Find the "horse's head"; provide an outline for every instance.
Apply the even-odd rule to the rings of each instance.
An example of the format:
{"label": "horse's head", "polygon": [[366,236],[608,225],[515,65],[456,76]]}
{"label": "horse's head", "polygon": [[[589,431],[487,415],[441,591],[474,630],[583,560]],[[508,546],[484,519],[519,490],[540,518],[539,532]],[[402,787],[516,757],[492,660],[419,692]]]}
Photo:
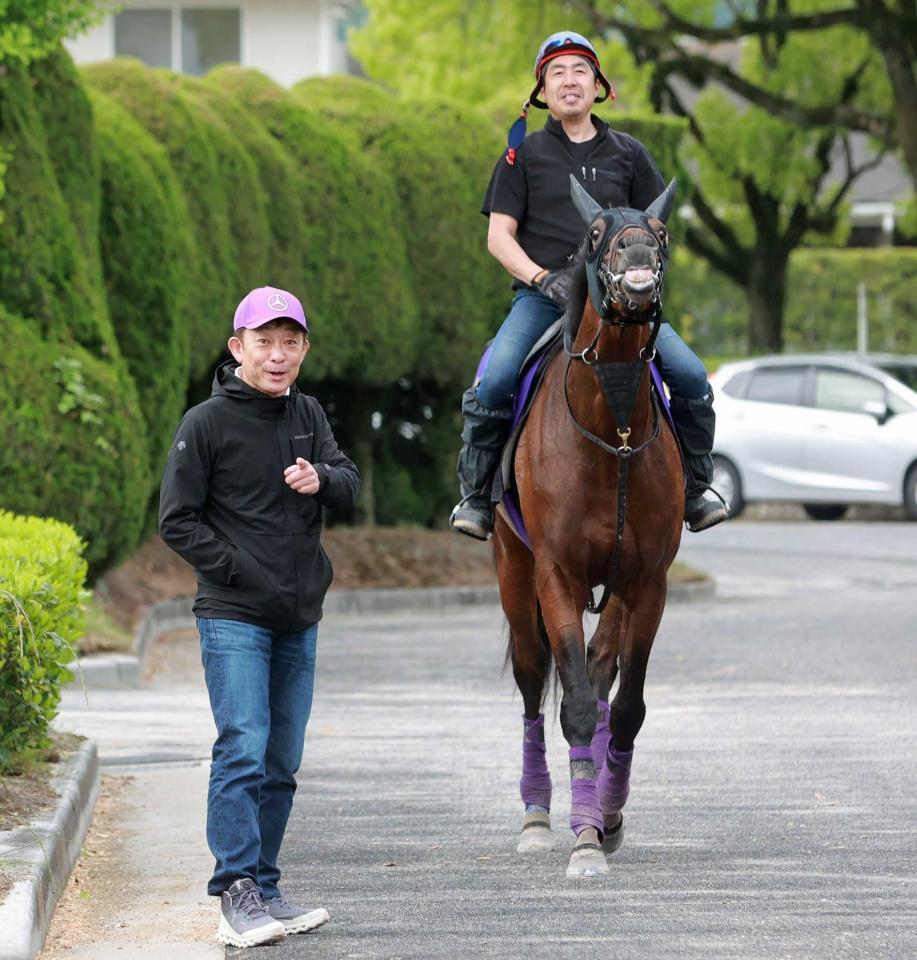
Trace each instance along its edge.
{"label": "horse's head", "polygon": [[671,181],[664,192],[644,211],[627,208],[602,208],[571,175],[571,193],[574,204],[587,225],[586,250],[586,271],[589,293],[596,311],[603,321],[621,323],[644,323],[654,318],[658,311],[667,256],[667,236],[665,223],[674,206],[675,180]]}

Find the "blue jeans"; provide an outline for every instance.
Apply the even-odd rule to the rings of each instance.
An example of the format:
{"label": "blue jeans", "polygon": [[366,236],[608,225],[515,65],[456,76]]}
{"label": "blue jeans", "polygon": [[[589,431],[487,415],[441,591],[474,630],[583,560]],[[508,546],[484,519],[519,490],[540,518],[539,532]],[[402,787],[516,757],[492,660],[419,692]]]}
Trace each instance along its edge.
{"label": "blue jeans", "polygon": [[493,340],[487,365],[476,390],[478,403],[489,408],[507,407],[514,391],[520,370],[527,354],[551,324],[561,316],[562,310],[550,299],[538,291],[530,288],[522,288],[515,294],[510,311]]}
{"label": "blue jeans", "polygon": [[[510,311],[493,341],[487,365],[476,390],[477,401],[485,407],[498,408],[507,406],[515,389],[520,370],[527,354],[549,326],[562,315],[562,311],[554,302],[536,290],[523,288],[516,293]],[[661,324],[656,344],[664,381],[673,395],[688,400],[700,399],[708,392],[707,375],[703,364],[668,323]]]}
{"label": "blue jeans", "polygon": [[660,362],[663,379],[673,396],[686,400],[697,400],[702,398],[708,393],[708,384],[707,373],[702,362],[681,338],[668,322],[662,322],[656,341],[657,356]]}
{"label": "blue jeans", "polygon": [[317,623],[300,633],[284,634],[239,621],[198,618],[197,623],[201,639],[202,662],[218,736],[213,748],[207,811],[207,841],[217,863],[207,893],[217,896],[239,878],[250,878],[260,886],[265,897],[277,897],[280,874],[277,860],[296,789],[295,776],[302,758],[305,729],[311,709],[316,659]]}

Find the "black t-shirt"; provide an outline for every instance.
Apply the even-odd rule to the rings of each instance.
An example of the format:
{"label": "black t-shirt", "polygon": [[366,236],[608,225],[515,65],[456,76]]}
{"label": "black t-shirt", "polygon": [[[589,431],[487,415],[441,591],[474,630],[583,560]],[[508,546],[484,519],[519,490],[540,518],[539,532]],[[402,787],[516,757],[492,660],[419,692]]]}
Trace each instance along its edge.
{"label": "black t-shirt", "polygon": [[586,227],[571,200],[569,177],[571,172],[602,207],[627,206],[644,211],[664,189],[665,184],[651,155],[639,141],[627,134],[612,130],[607,123],[593,115],[592,120],[597,130],[596,137],[583,143],[574,143],[566,136],[559,121],[550,117],[543,130],[530,133],[517,150],[514,164],[509,164],[506,152],[497,163],[484,199],[481,212],[488,216],[493,212],[511,215],[519,224],[517,238],[522,248],[534,262],[545,268],[557,269],[566,265],[584,236]]}

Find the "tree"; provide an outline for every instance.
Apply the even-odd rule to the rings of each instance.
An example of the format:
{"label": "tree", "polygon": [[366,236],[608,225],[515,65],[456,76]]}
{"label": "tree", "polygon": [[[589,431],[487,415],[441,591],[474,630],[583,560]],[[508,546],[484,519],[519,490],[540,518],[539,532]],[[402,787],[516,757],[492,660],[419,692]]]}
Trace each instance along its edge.
{"label": "tree", "polygon": [[[656,107],[688,118],[690,136],[683,155],[691,175],[687,198],[696,215],[685,232],[689,247],[746,290],[749,309],[749,347],[754,350],[781,350],[789,254],[809,239],[830,237],[843,227],[846,197],[858,176],[879,163],[892,142],[889,123],[874,119],[890,109],[891,93],[887,73],[870,37],[858,28],[837,24],[821,30],[786,31],[777,38],[766,32],[749,33],[743,42],[711,47],[712,40],[732,37],[732,28],[707,26],[694,41],[676,31],[689,20],[656,0],[649,7],[625,6],[608,15],[596,0],[576,0],[578,8],[591,17],[592,30],[620,30],[640,63],[652,67],[650,98]],[[874,154],[864,162],[856,162],[854,138],[867,128],[866,116],[874,117],[869,132],[880,135]],[[691,9],[698,23],[713,24],[715,8],[713,3]],[[803,105],[794,113],[791,104]]]}
{"label": "tree", "polygon": [[[723,4],[710,0],[672,0],[676,8],[634,0],[611,6],[606,0],[573,0],[539,5],[545,16],[534,28],[530,5],[521,3],[424,5],[418,0],[369,0],[371,19],[353,45],[369,70],[386,83],[441,87],[485,101],[490,90],[504,103],[510,80],[531,69],[525,37],[540,37],[562,24],[605,39],[600,48],[613,79],[620,68],[629,80],[625,86],[632,103],[687,118],[689,134],[682,155],[680,199],[690,203],[696,215],[685,232],[689,246],[746,291],[749,307],[749,346],[756,350],[780,350],[788,263],[791,252],[808,238],[832,236],[844,226],[845,201],[856,178],[879,160],[891,141],[887,120],[892,98],[888,77],[870,36],[849,24],[776,36],[762,32],[728,51],[688,42],[678,31],[682,8],[717,34],[704,42],[732,36],[714,24]],[[866,129],[882,136],[876,155],[863,163],[854,162],[853,133]],[[812,112],[804,124],[784,111],[769,109],[776,102],[830,105],[832,111]],[[413,27],[406,42],[404,24],[410,16]],[[841,179],[832,178],[840,165]]]}
{"label": "tree", "polygon": [[2,65],[7,62],[15,62],[22,66],[26,66],[50,53],[66,37],[75,34],[103,18],[108,11],[96,0],[0,0],[0,76],[2,76]]}
{"label": "tree", "polygon": [[[917,180],[917,9],[911,0],[853,0],[842,5],[795,0],[767,0],[727,4],[734,14],[726,24],[716,22],[724,7],[716,2],[686,4],[683,0],[624,4],[612,9],[602,0],[574,0],[574,5],[598,32],[621,31],[633,48],[664,55],[656,77],[674,74],[717,82],[750,103],[804,127],[841,127],[875,136],[888,148],[900,146],[915,186]],[[847,103],[819,95],[819,84],[785,91],[735,71],[709,53],[714,46],[747,38],[757,41],[765,59],[774,64],[790,39],[803,36],[836,37],[835,58],[854,63],[843,45],[844,38],[855,37],[867,41],[873,60],[883,66],[887,85],[878,98],[865,89]],[[814,59],[808,66],[808,74],[815,79],[826,63]],[[685,44],[686,37],[706,45],[703,51]]]}
{"label": "tree", "polygon": [[[496,3],[491,0],[440,0],[433,4],[420,0],[364,0],[370,18],[349,36],[351,49],[371,78],[407,96],[423,99],[451,99],[482,108],[508,124],[513,115],[506,116],[506,104],[517,106],[532,88],[534,54],[547,35],[562,29],[589,32],[589,17],[574,10],[566,0],[539,0],[535,4],[513,0]],[[608,77],[618,87],[626,110],[648,110],[647,85],[625,45],[617,39],[595,41]]]}

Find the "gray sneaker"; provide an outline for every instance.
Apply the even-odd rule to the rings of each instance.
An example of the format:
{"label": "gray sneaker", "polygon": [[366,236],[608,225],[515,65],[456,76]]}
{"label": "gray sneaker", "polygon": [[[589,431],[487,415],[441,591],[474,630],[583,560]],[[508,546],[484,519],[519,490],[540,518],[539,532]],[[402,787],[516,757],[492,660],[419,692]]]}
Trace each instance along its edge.
{"label": "gray sneaker", "polygon": [[329,919],[328,911],[322,908],[315,909],[310,911],[289,902],[281,895],[275,898],[266,899],[265,903],[271,917],[282,922],[287,934],[296,934],[308,932],[326,923]]}
{"label": "gray sneaker", "polygon": [[248,877],[236,881],[221,894],[221,914],[216,940],[221,943],[243,948],[272,942],[283,939],[287,932],[285,925],[270,915],[257,885]]}

